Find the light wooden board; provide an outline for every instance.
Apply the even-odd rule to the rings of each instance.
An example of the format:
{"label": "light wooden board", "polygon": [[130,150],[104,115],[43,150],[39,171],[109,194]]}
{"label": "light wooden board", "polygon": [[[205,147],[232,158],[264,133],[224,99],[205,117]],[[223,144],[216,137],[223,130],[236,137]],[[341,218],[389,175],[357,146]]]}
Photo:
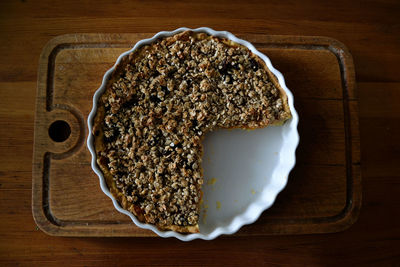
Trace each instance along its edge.
{"label": "light wooden board", "polygon": [[[278,197],[273,207],[264,212],[256,223],[242,228],[236,235],[259,235],[321,233],[341,231],[353,224],[358,217],[361,200],[360,150],[358,124],[358,113],[353,62],[350,54],[342,44],[332,39],[321,37],[249,35],[238,35],[251,42],[262,52],[269,56],[274,66],[284,74],[288,86],[294,94],[296,107],[300,117],[299,131],[301,139],[297,152],[297,165],[290,175],[287,187]],[[60,36],[51,40],[43,50],[39,63],[38,84],[36,107],[33,167],[32,208],[35,221],[42,230],[51,235],[68,236],[155,236],[152,232],[136,227],[129,218],[115,210],[110,199],[101,191],[97,177],[89,166],[91,158],[85,144],[87,133],[86,119],[92,107],[92,96],[100,85],[105,71],[111,67],[121,53],[129,49],[140,39],[151,37],[153,34],[73,34]],[[54,142],[49,135],[49,127],[57,120],[66,121],[72,130],[69,138],[63,142]]]}

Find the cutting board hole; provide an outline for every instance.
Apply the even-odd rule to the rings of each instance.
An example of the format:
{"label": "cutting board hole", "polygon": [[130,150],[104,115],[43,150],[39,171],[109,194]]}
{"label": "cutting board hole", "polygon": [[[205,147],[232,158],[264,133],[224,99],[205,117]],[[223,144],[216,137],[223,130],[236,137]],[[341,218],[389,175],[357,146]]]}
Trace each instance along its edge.
{"label": "cutting board hole", "polygon": [[49,128],[49,135],[52,140],[56,142],[62,142],[66,140],[67,140],[71,133],[71,128],[69,124],[67,122],[62,120],[59,120],[52,123]]}

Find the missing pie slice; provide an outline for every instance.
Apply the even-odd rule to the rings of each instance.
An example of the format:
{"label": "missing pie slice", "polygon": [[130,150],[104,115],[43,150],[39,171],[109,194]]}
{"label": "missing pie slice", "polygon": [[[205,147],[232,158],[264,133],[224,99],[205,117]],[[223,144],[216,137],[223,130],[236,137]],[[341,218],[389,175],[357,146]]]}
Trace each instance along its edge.
{"label": "missing pie slice", "polygon": [[218,128],[233,128],[252,129],[264,127],[268,125],[282,125],[291,115],[285,92],[262,60],[247,48],[234,42],[205,34],[186,31],[142,47],[122,59],[109,80],[103,95],[99,98],[93,131],[98,164],[103,172],[110,191],[123,208],[131,212],[142,222],[154,225],[162,230],[170,230],[183,233],[192,233],[199,232],[199,207],[202,196],[201,189],[203,182],[201,163],[203,149],[201,142],[205,134]]}

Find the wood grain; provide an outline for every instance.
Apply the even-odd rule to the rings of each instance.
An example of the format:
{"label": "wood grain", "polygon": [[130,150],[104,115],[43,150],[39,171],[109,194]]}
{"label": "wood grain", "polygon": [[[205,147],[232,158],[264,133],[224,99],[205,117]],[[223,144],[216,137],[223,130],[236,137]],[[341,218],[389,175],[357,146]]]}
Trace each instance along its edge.
{"label": "wood grain", "polygon": [[[318,1],[308,0],[299,2],[287,1],[184,1],[76,1],[8,1],[0,1],[0,128],[0,265],[60,265],[58,264],[95,266],[102,265],[200,265],[284,265],[297,266],[355,265],[394,266],[400,261],[400,218],[399,214],[400,206],[400,141],[400,110],[398,104],[400,97],[400,71],[398,67],[400,42],[400,5],[398,1],[389,0],[377,1]],[[361,172],[363,179],[363,206],[358,220],[352,227],[342,233],[295,236],[233,237],[222,237],[210,242],[199,241],[184,243],[171,239],[145,238],[71,238],[50,237],[37,229],[31,213],[31,168],[33,145],[33,128],[38,61],[42,49],[50,39],[61,34],[95,32],[103,33],[152,32],[175,29],[182,26],[192,27],[207,26],[220,30],[228,30],[236,34],[302,35],[329,36],[346,44],[354,58],[359,106],[360,130]],[[287,197],[296,191],[296,186],[303,186],[300,181],[293,181],[283,193]]]}

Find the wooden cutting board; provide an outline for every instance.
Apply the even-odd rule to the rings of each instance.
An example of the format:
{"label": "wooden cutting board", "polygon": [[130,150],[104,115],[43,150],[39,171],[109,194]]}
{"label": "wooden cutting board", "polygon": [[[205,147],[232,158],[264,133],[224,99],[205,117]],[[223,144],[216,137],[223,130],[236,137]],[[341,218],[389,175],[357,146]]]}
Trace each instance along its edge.
{"label": "wooden cutting board", "polygon": [[[345,46],[334,39],[321,37],[275,36],[246,34],[237,36],[251,42],[271,59],[274,66],[284,74],[288,88],[294,93],[295,105],[300,117],[299,129],[300,144],[297,150],[297,163],[290,175],[288,185],[278,197],[274,205],[264,213],[254,224],[243,227],[236,235],[258,235],[324,233],[341,231],[352,225],[357,219],[361,205],[360,151],[357,100],[355,93],[355,76],[352,58]],[[86,119],[92,107],[92,97],[100,85],[104,74],[114,63],[119,55],[130,48],[139,40],[154,34],[73,34],[56,37],[47,44],[40,57],[37,88],[33,167],[32,208],[35,221],[42,230],[50,235],[69,236],[156,236],[150,231],[141,229],[135,226],[130,218],[116,211],[110,199],[101,191],[98,178],[90,167],[91,156],[86,146],[87,128]]]}

